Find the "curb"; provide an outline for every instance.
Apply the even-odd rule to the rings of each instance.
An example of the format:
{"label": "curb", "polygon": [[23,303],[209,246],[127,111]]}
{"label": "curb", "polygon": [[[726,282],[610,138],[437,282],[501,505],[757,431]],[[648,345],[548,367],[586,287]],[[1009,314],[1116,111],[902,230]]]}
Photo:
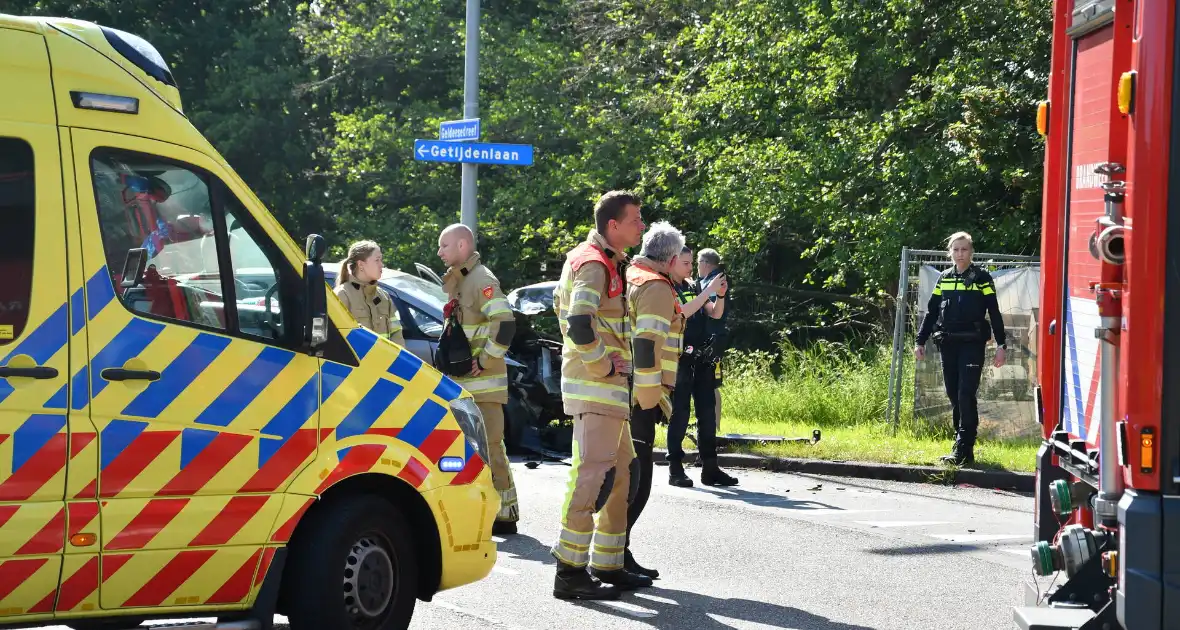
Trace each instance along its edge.
{"label": "curb", "polygon": [[[718,453],[718,464],[723,467],[768,470],[774,472],[790,472],[832,476],[852,477],[915,483],[929,483],[946,485],[967,484],[979,487],[1030,493],[1035,491],[1035,475],[1031,473],[940,467],[825,460],[783,458],[745,454]],[[667,450],[657,449],[653,453],[653,462],[661,464],[666,463]],[[699,458],[696,452],[688,452],[685,457],[685,464],[698,462]]]}

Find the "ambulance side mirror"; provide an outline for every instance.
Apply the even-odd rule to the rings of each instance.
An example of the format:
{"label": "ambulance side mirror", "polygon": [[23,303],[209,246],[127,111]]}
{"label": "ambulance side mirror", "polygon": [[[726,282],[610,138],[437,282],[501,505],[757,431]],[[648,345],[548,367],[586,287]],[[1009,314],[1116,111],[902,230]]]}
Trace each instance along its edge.
{"label": "ambulance side mirror", "polygon": [[321,262],[326,249],[325,239],[320,235],[312,234],[307,237],[305,249],[307,259],[304,264],[303,275],[305,308],[302,319],[302,340],[305,348],[312,350],[324,344],[328,337],[328,319],[326,311],[326,282]]}

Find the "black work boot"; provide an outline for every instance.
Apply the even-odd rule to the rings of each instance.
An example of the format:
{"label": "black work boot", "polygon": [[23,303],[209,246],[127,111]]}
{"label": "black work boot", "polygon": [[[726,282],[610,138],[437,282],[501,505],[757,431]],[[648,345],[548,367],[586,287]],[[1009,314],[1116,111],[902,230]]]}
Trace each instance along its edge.
{"label": "black work boot", "polygon": [[669,484],[676,487],[689,488],[693,487],[693,481],[686,475],[682,464],[677,461],[671,461],[669,465]]}
{"label": "black work boot", "polygon": [[974,464],[973,444],[956,439],[951,453],[940,458],[942,462],[961,467]]}
{"label": "black work boot", "polygon": [[738,485],[738,480],[721,470],[718,466],[715,459],[704,460],[701,476],[701,483],[707,486],[731,486]]}
{"label": "black work boot", "polygon": [[603,583],[593,577],[582,567],[573,567],[559,562],[555,581],[553,594],[555,598],[566,600],[613,600],[619,597],[620,591],[617,587]]}
{"label": "black work boot", "polygon": [[631,572],[625,569],[620,569],[607,571],[591,568],[590,574],[602,582],[602,583],[612,585],[620,590],[633,590],[643,587],[651,587],[653,583],[652,579],[644,575],[639,575]]}
{"label": "black work boot", "polygon": [[506,521],[496,520],[493,524],[492,534],[501,536],[514,535],[518,533],[517,522],[513,521]]}
{"label": "black work boot", "polygon": [[658,570],[646,568],[636,562],[629,548],[625,550],[624,569],[628,572],[653,579],[657,579],[660,575]]}

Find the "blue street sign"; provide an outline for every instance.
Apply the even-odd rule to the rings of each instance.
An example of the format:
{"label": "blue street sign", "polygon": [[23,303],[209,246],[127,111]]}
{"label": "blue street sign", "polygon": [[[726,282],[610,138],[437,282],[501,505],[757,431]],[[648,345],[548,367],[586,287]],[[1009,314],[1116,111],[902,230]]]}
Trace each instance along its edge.
{"label": "blue street sign", "polygon": [[520,144],[461,143],[449,141],[416,139],[414,146],[414,158],[419,161],[528,166],[533,164],[533,146]]}
{"label": "blue street sign", "polygon": [[467,141],[478,140],[481,134],[480,118],[451,121],[447,121],[440,123],[439,132],[439,139],[446,141]]}

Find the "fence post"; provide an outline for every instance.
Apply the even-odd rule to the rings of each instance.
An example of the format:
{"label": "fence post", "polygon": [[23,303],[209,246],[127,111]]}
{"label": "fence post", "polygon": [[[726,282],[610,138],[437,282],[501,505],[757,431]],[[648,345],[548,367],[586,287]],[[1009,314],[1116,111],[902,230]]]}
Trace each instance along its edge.
{"label": "fence post", "polygon": [[908,286],[907,268],[908,254],[908,247],[903,246],[901,255],[897,299],[895,303],[895,315],[889,385],[889,393],[886,412],[886,421],[894,425],[894,429],[896,432],[896,423],[893,417],[895,390],[895,385],[900,381],[902,342],[904,331],[904,324],[903,317],[905,294]]}
{"label": "fence post", "polygon": [[904,346],[907,331],[906,320],[907,297],[909,290],[909,273],[910,251],[907,247],[902,249],[902,257],[900,266],[902,273],[901,277],[903,281],[899,286],[899,303],[897,320],[899,353],[898,357],[897,376],[894,383],[895,393],[893,397],[893,403],[894,407],[892,412],[893,432],[895,436],[900,424],[900,413],[901,399],[904,389],[903,385],[905,357],[904,352],[908,349]]}

